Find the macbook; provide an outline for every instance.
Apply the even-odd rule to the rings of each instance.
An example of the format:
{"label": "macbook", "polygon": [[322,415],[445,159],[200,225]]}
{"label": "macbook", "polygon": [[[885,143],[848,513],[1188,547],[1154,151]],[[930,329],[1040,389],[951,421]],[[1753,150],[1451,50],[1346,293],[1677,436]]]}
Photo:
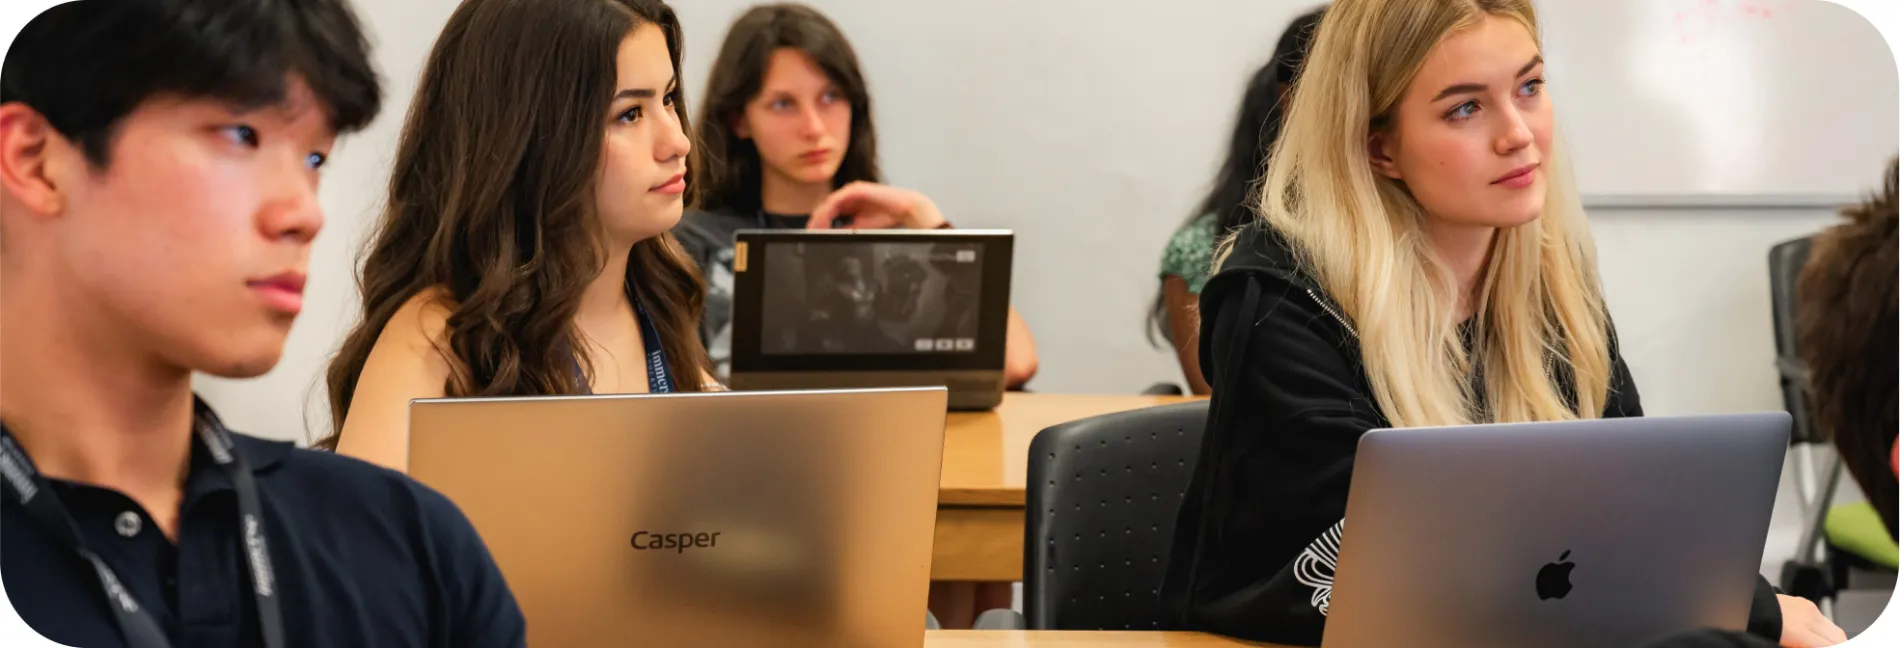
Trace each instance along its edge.
{"label": "macbook", "polygon": [[1360,439],[1331,596],[1323,647],[1633,647],[1663,635],[1692,628],[1745,629],[1789,434],[1790,416],[1778,413],[1376,430]]}

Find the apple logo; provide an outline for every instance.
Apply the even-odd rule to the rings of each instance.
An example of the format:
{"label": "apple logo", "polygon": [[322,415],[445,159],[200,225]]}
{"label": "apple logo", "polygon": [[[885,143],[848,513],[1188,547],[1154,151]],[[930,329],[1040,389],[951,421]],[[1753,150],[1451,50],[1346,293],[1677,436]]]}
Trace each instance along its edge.
{"label": "apple logo", "polygon": [[1536,589],[1540,600],[1561,599],[1568,595],[1571,591],[1573,586],[1570,580],[1571,571],[1576,567],[1575,563],[1566,561],[1571,552],[1567,550],[1560,557],[1558,562],[1547,564],[1538,573],[1536,579]]}

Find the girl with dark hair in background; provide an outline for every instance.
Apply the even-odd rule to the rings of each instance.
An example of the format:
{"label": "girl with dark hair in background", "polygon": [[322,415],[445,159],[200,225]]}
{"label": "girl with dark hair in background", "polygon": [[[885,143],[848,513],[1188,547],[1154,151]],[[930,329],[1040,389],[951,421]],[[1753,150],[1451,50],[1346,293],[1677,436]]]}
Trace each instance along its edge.
{"label": "girl with dark hair in background", "polygon": [[[821,13],[801,4],[756,5],[734,21],[709,76],[706,101],[698,125],[698,152],[694,161],[693,210],[674,233],[701,269],[708,290],[701,332],[719,376],[729,371],[733,236],[739,229],[864,228],[936,229],[950,227],[932,200],[919,192],[881,184],[870,96],[856,54],[840,30]],[[1010,310],[1004,372],[1007,386],[1018,389],[1036,374],[1037,362],[1033,336],[1014,309]]]}
{"label": "girl with dark hair in background", "polygon": [[[708,283],[701,333],[719,376],[729,371],[734,247],[734,233],[740,229],[859,228],[937,229],[950,227],[931,199],[919,192],[881,184],[870,95],[857,56],[839,28],[820,12],[798,3],[755,5],[733,23],[710,73],[703,110],[698,121],[692,210],[674,232]],[[1007,583],[932,583],[930,606],[946,628],[969,627],[977,610],[1009,607],[1012,593]],[[1004,373],[1007,386],[1018,389],[1035,375],[1037,364],[1033,336],[1013,308],[1009,315]]]}
{"label": "girl with dark hair in background", "polygon": [[399,145],[386,211],[376,229],[360,277],[365,314],[327,371],[336,434],[324,445],[401,471],[407,462],[407,403],[415,398],[697,391],[718,387],[708,375],[697,331],[703,291],[697,275],[666,234],[682,213],[690,146],[680,84],[681,28],[672,9],[659,0],[468,0],[454,12],[430,56]]}
{"label": "girl with dark hair in background", "polygon": [[1272,58],[1256,72],[1247,87],[1225,159],[1208,194],[1202,199],[1193,216],[1170,237],[1162,260],[1159,286],[1149,314],[1148,329],[1151,342],[1159,331],[1176,352],[1191,391],[1200,396],[1212,392],[1200,369],[1198,346],[1199,317],[1194,306],[1210,274],[1215,243],[1254,217],[1250,196],[1265,167],[1268,150],[1281,132],[1282,96],[1293,83],[1324,8],[1297,17],[1283,32]]}

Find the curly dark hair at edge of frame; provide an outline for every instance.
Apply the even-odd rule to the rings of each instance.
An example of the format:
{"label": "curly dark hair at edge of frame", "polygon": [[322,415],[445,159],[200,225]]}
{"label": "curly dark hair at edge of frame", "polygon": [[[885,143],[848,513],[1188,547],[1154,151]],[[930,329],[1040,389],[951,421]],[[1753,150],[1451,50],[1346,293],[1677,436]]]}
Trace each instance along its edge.
{"label": "curly dark hair at edge of frame", "polygon": [[1807,366],[1816,428],[1833,439],[1847,467],[1881,516],[1890,534],[1900,534],[1899,486],[1890,463],[1900,416],[1900,338],[1900,252],[1895,241],[1900,209],[1900,157],[1890,160],[1882,190],[1861,204],[1842,210],[1846,221],[1815,236],[1810,256],[1797,285],[1797,331],[1801,356]]}

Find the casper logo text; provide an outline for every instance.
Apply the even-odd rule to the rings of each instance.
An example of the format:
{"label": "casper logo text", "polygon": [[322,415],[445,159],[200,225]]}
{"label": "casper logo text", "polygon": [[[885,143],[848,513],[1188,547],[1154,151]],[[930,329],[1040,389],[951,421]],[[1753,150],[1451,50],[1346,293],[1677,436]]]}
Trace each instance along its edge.
{"label": "casper logo text", "polygon": [[692,548],[714,548],[722,532],[702,533],[653,533],[645,531],[638,531],[632,537],[632,547],[637,550],[651,550],[672,549],[680,553]]}

